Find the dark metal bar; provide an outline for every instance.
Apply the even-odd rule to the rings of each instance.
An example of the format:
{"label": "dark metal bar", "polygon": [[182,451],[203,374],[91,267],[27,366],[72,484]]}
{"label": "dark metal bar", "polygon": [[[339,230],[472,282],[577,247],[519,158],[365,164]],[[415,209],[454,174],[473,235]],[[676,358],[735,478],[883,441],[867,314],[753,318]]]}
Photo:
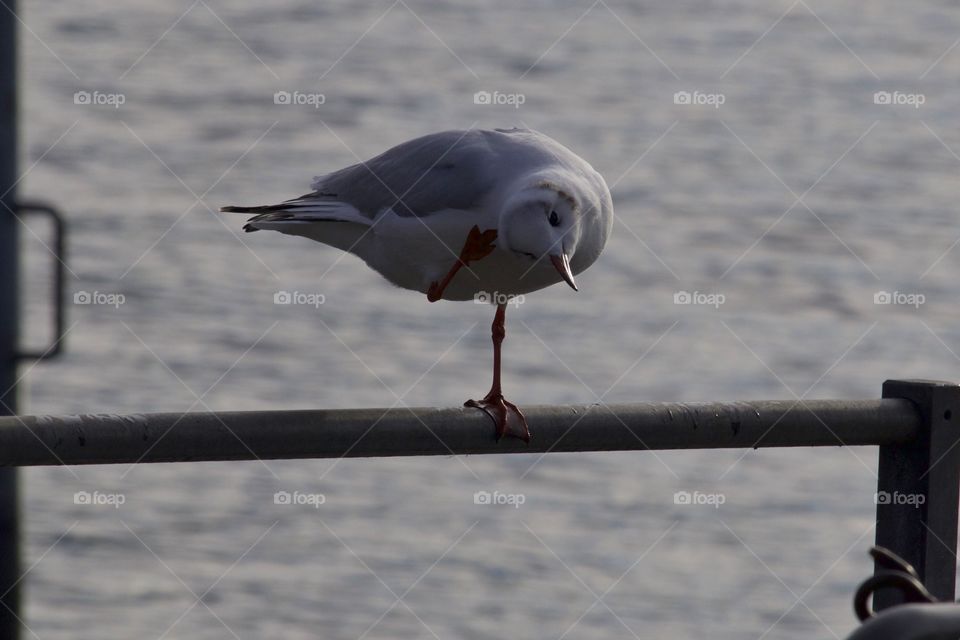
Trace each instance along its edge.
{"label": "dark metal bar", "polygon": [[789,401],[714,403],[645,403],[605,406],[523,407],[533,436],[530,445],[512,437],[496,442],[492,420],[480,410],[464,408],[369,409],[215,413],[0,417],[0,465],[110,464],[114,463],[432,455],[621,450],[864,445],[892,445],[912,440],[920,426],[920,416],[911,402],[903,400],[813,401],[800,404]]}
{"label": "dark metal bar", "polygon": [[[960,386],[952,383],[920,380],[888,381],[883,385],[883,397],[907,399],[914,403],[922,419],[922,428],[910,443],[881,445],[879,453],[876,544],[890,549],[915,567],[921,580],[932,594],[942,600],[954,600],[957,560],[958,502],[960,494]],[[897,590],[885,589],[874,594],[874,607],[877,611],[903,602],[902,593]]]}
{"label": "dark metal bar", "polygon": [[[6,6],[0,10],[0,415],[14,414],[17,410],[17,393],[16,386],[19,312],[18,287],[18,227],[15,214],[17,171],[17,61],[16,0],[6,0]],[[17,471],[13,468],[0,470],[0,595],[0,638],[20,638],[20,625],[18,618],[20,598],[19,587],[19,544]]]}
{"label": "dark metal bar", "polygon": [[61,354],[64,345],[65,319],[65,298],[64,294],[66,261],[66,224],[60,213],[52,205],[36,202],[27,202],[19,201],[16,206],[17,215],[23,220],[26,215],[43,215],[50,219],[53,227],[52,257],[54,261],[54,278],[52,295],[54,315],[54,329],[50,345],[40,350],[30,351],[18,351],[18,360],[49,360]]}

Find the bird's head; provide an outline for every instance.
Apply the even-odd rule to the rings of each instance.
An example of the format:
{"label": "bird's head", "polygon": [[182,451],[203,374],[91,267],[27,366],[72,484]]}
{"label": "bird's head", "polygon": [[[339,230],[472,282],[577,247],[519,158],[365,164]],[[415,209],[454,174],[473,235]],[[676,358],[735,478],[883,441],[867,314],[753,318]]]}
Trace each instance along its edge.
{"label": "bird's head", "polygon": [[501,215],[498,240],[502,248],[530,261],[532,265],[538,263],[552,264],[562,279],[573,289],[577,291],[571,262],[580,242],[582,232],[583,202],[578,198],[579,190],[549,179],[538,179],[515,193],[506,203]]}

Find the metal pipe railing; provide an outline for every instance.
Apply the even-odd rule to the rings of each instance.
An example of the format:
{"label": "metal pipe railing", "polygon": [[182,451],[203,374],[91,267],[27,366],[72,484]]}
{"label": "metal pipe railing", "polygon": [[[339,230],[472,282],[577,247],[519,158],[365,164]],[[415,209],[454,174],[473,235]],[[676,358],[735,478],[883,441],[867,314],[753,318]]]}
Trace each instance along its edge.
{"label": "metal pipe railing", "polygon": [[533,434],[530,444],[511,438],[495,441],[492,420],[480,410],[467,408],[416,408],[109,415],[0,417],[0,466],[137,463],[232,460],[590,451],[862,445],[896,445],[914,440],[921,427],[921,415],[911,401],[899,399],[698,403],[642,403],[611,405],[539,406],[523,408]]}
{"label": "metal pipe railing", "polygon": [[[887,380],[880,400],[815,400],[708,403],[641,403],[614,405],[539,406],[523,408],[534,437],[530,444],[514,439],[495,440],[492,420],[480,410],[463,408],[417,408],[152,414],[0,417],[0,466],[137,463],[239,460],[674,449],[874,445],[879,447],[876,544],[890,549],[915,568],[918,577],[938,600],[953,600],[955,594],[957,525],[960,510],[960,389],[955,383],[920,380]],[[903,602],[902,594],[880,589],[874,596],[874,609],[879,611]]]}

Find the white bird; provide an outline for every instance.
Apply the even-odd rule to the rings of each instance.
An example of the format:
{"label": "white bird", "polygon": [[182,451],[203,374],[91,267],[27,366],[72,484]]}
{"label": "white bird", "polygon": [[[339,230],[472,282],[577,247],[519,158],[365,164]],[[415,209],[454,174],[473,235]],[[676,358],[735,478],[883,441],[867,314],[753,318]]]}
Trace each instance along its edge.
{"label": "white bird", "polygon": [[612,198],[604,179],[585,160],[546,135],[527,129],[443,131],[407,141],[367,161],[315,178],[308,194],[274,205],[246,207],[224,206],[220,211],[256,214],[244,227],[244,231],[270,230],[306,237],[354,254],[395,285],[426,294],[429,301],[485,299],[498,305],[493,323],[494,369],[492,388],[482,401],[469,400],[465,405],[483,409],[496,424],[496,436],[511,435],[529,442],[529,430],[520,409],[503,398],[500,382],[500,367],[506,303],[512,298],[564,281],[577,291],[574,277],[597,260],[610,234],[613,220]]}

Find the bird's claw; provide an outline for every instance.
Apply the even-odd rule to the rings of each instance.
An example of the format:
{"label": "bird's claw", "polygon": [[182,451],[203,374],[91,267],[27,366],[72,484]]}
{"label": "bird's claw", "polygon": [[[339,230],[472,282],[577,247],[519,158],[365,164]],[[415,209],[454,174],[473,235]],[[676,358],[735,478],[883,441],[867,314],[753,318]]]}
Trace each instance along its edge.
{"label": "bird's claw", "polygon": [[516,405],[504,399],[503,395],[491,393],[481,400],[468,400],[463,406],[481,409],[493,420],[496,428],[496,437],[498,441],[506,435],[521,439],[528,443],[530,442],[530,433],[525,419],[522,413]]}
{"label": "bird's claw", "polygon": [[474,225],[469,232],[466,240],[457,261],[448,272],[442,281],[432,281],[427,290],[427,297],[429,302],[435,302],[441,298],[446,287],[461,267],[468,266],[470,262],[479,260],[490,254],[496,248],[493,243],[497,236],[497,229],[490,229],[481,232],[478,226]]}
{"label": "bird's claw", "polygon": [[469,232],[466,240],[460,255],[460,259],[465,265],[470,262],[482,259],[491,253],[495,248],[494,240],[497,238],[497,229],[489,229],[481,232],[478,226],[474,225]]}
{"label": "bird's claw", "polygon": [[435,302],[441,298],[442,294],[442,289],[439,282],[435,281],[432,281],[429,286],[427,293],[427,297],[429,302]]}

